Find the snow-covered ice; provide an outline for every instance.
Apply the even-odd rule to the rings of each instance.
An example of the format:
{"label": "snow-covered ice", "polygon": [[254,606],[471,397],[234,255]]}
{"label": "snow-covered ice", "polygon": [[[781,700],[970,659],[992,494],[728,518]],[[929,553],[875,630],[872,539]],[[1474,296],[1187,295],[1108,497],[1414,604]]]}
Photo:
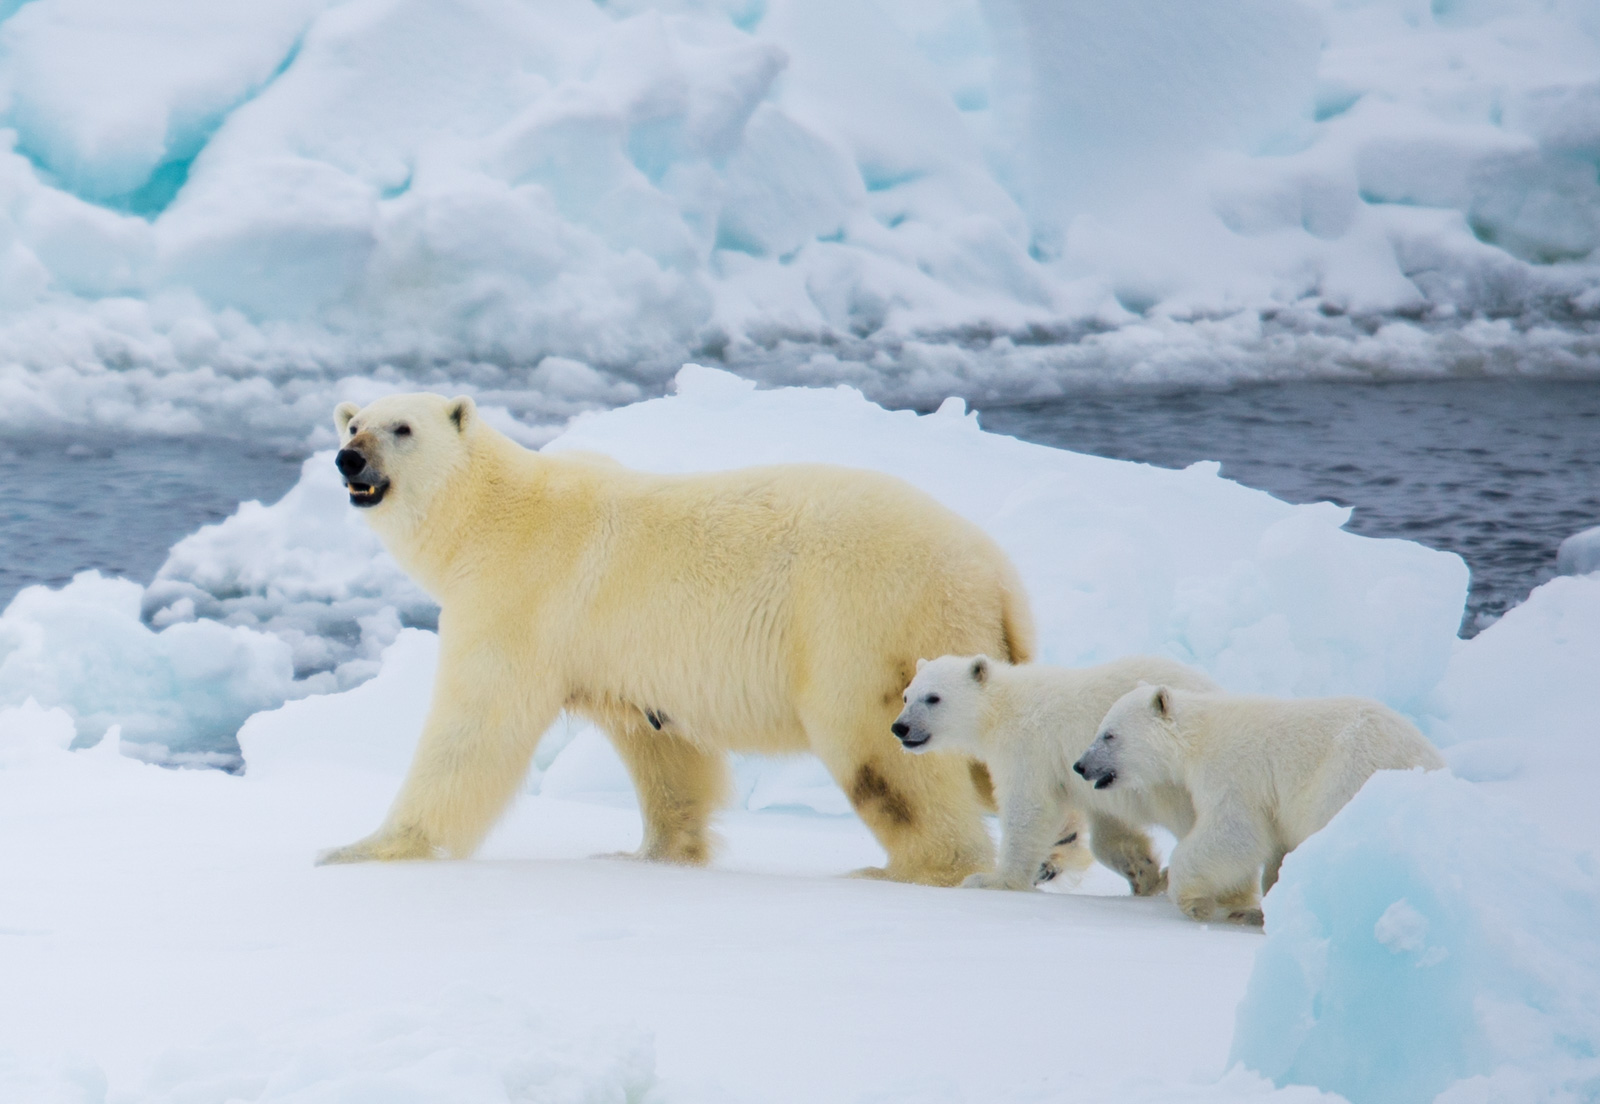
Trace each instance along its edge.
{"label": "snow-covered ice", "polygon": [[1558,549],[1557,569],[1560,574],[1582,575],[1600,571],[1600,525],[1577,533],[1563,540]]}
{"label": "snow-covered ice", "polygon": [[1233,1057],[1281,1083],[1309,1084],[1341,1093],[1354,1103],[1587,1100],[1600,1084],[1600,879],[1592,849],[1581,855],[1541,831],[1530,817],[1465,781],[1443,774],[1384,772],[1371,781],[1329,826],[1285,859],[1281,880],[1265,900],[1268,933],[1239,1012]]}
{"label": "snow-covered ice", "polygon": [[1108,5],[1002,0],[268,0],[241,6],[194,0],[34,0],[0,5],[0,424],[112,425],[173,433],[246,426],[256,434],[321,435],[332,402],[420,384],[472,392],[541,438],[569,414],[659,393],[683,359],[713,359],[769,382],[848,382],[898,404],[1054,395],[1086,381],[1600,371],[1600,18],[1590,0],[1136,0]]}
{"label": "snow-covered ice", "polygon": [[[1189,923],[1166,900],[1136,900],[1099,868],[1068,892],[1002,894],[850,881],[836,875],[882,857],[825,773],[810,759],[739,762],[737,804],[718,821],[726,845],[711,869],[683,871],[590,856],[636,847],[641,825],[619,762],[594,730],[563,722],[546,737],[524,793],[473,861],[313,868],[316,851],[363,835],[384,815],[423,719],[437,650],[428,607],[342,502],[324,455],[280,504],[253,505],[181,542],[152,588],[86,574],[61,590],[27,589],[0,620],[0,1100],[130,1103],[227,1100],[1044,1102],[1241,1101],[1299,1104],[1439,1099],[1447,1104],[1583,1100],[1593,1095],[1600,1040],[1596,781],[1600,754],[1589,698],[1600,655],[1600,575],[1560,576],[1469,642],[1455,638],[1467,576],[1456,556],[1343,532],[1344,510],[1287,504],[1220,478],[1210,464],[1175,472],[1060,452],[984,433],[956,401],[926,416],[882,410],[848,389],[760,391],[731,375],[689,366],[672,396],[580,418],[546,448],[599,448],[654,471],[816,458],[895,471],[987,527],[1019,564],[1036,609],[1044,658],[1074,664],[1147,649],[1199,664],[1232,688],[1282,693],[1366,692],[1410,713],[1443,748],[1455,775],[1381,775],[1324,831],[1291,856],[1266,904],[1267,934]],[[239,723],[245,772],[159,769],[128,756],[218,749],[217,734]]]}

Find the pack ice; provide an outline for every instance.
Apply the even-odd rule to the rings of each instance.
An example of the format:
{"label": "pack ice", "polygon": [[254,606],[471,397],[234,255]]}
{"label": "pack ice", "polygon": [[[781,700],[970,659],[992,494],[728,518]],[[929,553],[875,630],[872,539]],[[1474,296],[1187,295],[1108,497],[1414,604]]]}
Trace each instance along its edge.
{"label": "pack ice", "polygon": [[239,7],[196,0],[37,0],[0,6],[0,418],[15,425],[108,424],[172,432],[224,426],[301,436],[340,398],[367,396],[373,377],[476,392],[534,426],[659,392],[684,359],[712,359],[770,382],[846,382],[896,403],[1054,395],[1080,381],[1599,370],[1600,16],[1588,0],[1144,0],[1107,6],[1022,0],[450,0],[268,0]]}

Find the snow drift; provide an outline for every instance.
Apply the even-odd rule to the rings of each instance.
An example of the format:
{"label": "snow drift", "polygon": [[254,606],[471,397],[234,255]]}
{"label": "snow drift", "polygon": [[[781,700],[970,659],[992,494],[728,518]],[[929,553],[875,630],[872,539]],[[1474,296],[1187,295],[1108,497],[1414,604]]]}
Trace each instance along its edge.
{"label": "snow drift", "polygon": [[0,421],[119,425],[174,433],[227,425],[301,436],[339,399],[417,383],[472,391],[532,426],[659,392],[684,358],[712,359],[770,382],[847,382],[899,404],[1048,396],[1085,381],[1255,378],[1294,375],[1600,371],[1600,18],[1585,0],[1325,0],[1063,4],[1034,0],[450,0],[272,0],[239,8],[192,0],[37,0],[0,9]]}

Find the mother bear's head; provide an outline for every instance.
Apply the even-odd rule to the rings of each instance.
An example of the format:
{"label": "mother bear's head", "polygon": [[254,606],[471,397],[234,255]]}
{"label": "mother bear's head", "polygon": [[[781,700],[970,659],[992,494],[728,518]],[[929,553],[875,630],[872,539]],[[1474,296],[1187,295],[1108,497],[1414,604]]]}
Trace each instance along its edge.
{"label": "mother bear's head", "polygon": [[471,440],[477,427],[477,412],[470,397],[447,398],[426,392],[386,396],[362,408],[351,402],[341,403],[334,412],[340,447],[334,460],[353,505],[373,511],[372,521],[382,520],[384,529],[419,522],[427,515],[436,497],[469,461]]}

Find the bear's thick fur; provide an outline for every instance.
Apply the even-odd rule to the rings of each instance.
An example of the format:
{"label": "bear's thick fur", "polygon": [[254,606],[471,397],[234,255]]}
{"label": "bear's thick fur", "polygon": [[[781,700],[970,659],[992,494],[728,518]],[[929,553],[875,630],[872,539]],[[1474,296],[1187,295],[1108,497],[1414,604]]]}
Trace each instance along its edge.
{"label": "bear's thick fur", "polygon": [[1092,856],[1127,878],[1135,895],[1159,894],[1166,884],[1144,825],[1157,824],[1175,832],[1187,830],[1193,816],[1187,796],[1170,787],[1132,793],[1097,794],[1071,767],[1090,745],[1108,708],[1140,683],[1157,681],[1198,690],[1217,689],[1209,678],[1174,661],[1156,656],[1132,656],[1089,668],[1073,669],[1036,664],[1019,667],[984,656],[946,656],[918,664],[917,674],[903,695],[906,704],[892,728],[908,750],[956,753],[986,763],[993,779],[1003,830],[999,868],[967,877],[965,886],[1025,891],[1064,868],[1087,866],[1080,840],[1086,819]]}
{"label": "bear's thick fur", "polygon": [[469,399],[410,394],[338,407],[339,464],[352,498],[395,558],[440,604],[440,660],[432,705],[407,778],[385,822],[372,836],[324,855],[329,863],[472,853],[517,790],[539,738],[564,707],[592,719],[606,731],[632,774],[645,824],[641,857],[702,864],[711,854],[708,821],[728,790],[726,752],[816,753],[889,854],[883,877],[948,885],[992,864],[993,848],[980,817],[988,779],[977,764],[952,758],[922,760],[903,755],[889,729],[918,657],[984,649],[1026,661],[1034,634],[1020,582],[1005,556],[983,532],[915,489],[884,474],[819,465],[784,465],[678,477],[639,473],[596,455],[542,455],[523,448],[485,424]]}
{"label": "bear's thick fur", "polygon": [[1169,892],[1184,913],[1197,920],[1225,919],[1258,925],[1263,921],[1256,889],[1264,893],[1275,883],[1284,856],[1325,825],[1378,769],[1443,768],[1440,754],[1408,720],[1376,701],[1353,697],[1290,700],[1185,691],[1164,685],[1131,690],[1108,711],[1093,743],[1074,768],[1102,794],[1176,788],[1191,798],[1195,816],[1193,826],[1181,835],[1169,864]]}

